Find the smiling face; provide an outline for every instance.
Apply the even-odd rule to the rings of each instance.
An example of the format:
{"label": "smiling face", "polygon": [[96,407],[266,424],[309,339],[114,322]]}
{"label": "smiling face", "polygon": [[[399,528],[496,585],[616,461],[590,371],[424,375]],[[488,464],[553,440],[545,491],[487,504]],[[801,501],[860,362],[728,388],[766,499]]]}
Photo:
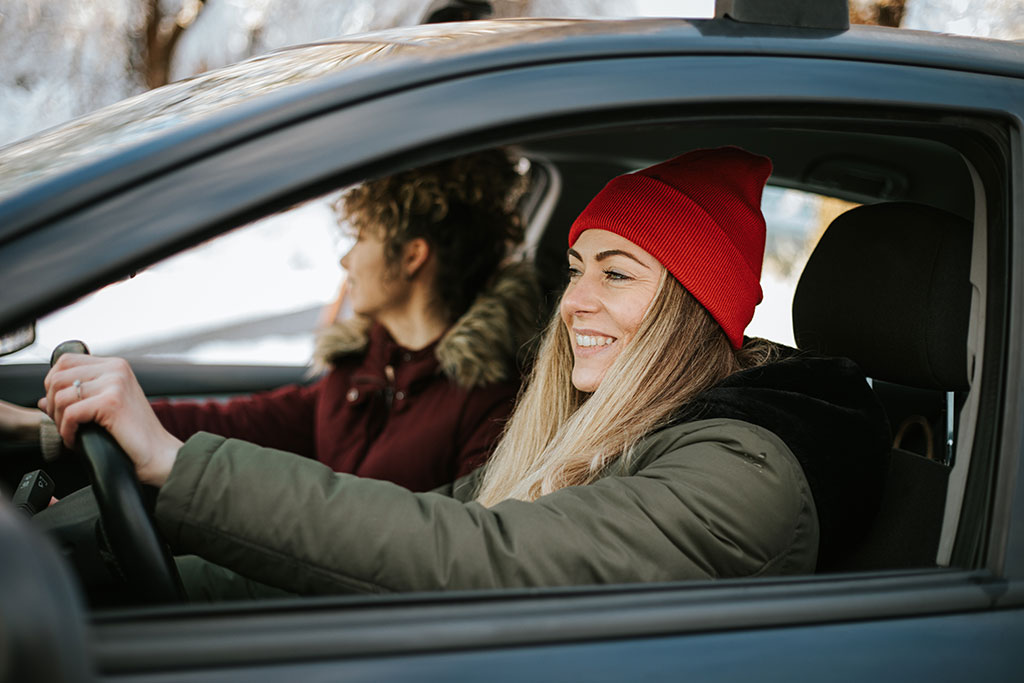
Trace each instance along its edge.
{"label": "smiling face", "polygon": [[604,230],[591,229],[583,232],[568,251],[570,281],[561,301],[560,314],[571,338],[574,357],[572,384],[581,391],[592,392],[596,390],[611,364],[634,337],[646,311],[657,292],[664,268],[654,257],[625,238]]}

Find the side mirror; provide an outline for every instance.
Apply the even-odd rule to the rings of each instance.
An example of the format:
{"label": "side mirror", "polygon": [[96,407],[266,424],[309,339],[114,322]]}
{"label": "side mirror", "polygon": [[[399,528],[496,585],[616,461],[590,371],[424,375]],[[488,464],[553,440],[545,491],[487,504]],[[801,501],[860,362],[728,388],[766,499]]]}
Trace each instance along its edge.
{"label": "side mirror", "polygon": [[14,353],[23,349],[34,343],[36,336],[35,321],[31,324],[0,335],[0,357]]}

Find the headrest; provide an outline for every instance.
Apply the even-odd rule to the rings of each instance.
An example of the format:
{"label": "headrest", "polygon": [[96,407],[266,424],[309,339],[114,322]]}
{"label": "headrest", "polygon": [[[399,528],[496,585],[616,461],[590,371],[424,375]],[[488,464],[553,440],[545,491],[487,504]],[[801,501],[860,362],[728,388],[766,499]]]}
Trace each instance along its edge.
{"label": "headrest", "polygon": [[968,389],[967,337],[971,297],[970,275],[971,223],[951,213],[923,205],[908,203],[887,203],[857,207],[839,216],[828,228],[812,254],[802,274],[795,293],[793,307],[794,334],[798,347],[855,360],[868,377],[899,384],[945,391]]}

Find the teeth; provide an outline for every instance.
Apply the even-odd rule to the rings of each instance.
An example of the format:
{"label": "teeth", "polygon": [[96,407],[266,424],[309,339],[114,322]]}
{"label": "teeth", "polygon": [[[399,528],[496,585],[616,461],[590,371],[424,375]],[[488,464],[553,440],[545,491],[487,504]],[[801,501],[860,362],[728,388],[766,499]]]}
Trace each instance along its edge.
{"label": "teeth", "polygon": [[615,341],[614,338],[599,336],[589,336],[576,334],[576,339],[577,345],[581,347],[588,347],[609,345]]}

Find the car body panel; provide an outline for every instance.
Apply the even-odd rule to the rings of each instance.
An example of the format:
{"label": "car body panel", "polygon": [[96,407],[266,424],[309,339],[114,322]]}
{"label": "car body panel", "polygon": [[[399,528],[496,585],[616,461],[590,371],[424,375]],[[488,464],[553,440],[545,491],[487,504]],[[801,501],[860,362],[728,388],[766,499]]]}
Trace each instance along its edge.
{"label": "car body panel", "polygon": [[[998,472],[994,473],[997,484],[993,509],[993,526],[1003,531],[990,549],[989,565],[1002,567],[1007,576],[1024,578],[1024,359],[1020,352],[1010,352],[1004,369],[1006,386],[1001,417],[1002,439],[999,448],[1001,453],[1015,455],[1000,460]],[[1009,273],[1009,291],[1016,294],[1007,304],[1007,349],[1016,350],[1024,348],[1024,297],[1020,296],[1024,289],[1024,172],[1024,152],[1020,125],[1014,132],[1012,168],[1016,171],[1009,180],[1009,192],[1012,208],[1010,245],[1005,256]]]}
{"label": "car body panel", "polygon": [[[658,638],[696,634],[728,634],[733,631],[818,626],[869,619],[874,623],[890,623],[902,617],[932,615],[941,620],[954,614],[969,615],[992,608],[998,583],[983,573],[946,571],[879,575],[870,579],[843,577],[743,581],[743,591],[736,591],[737,582],[568,589],[503,591],[498,594],[453,593],[440,598],[429,595],[325,600],[314,609],[300,603],[261,607],[220,608],[216,615],[197,610],[194,616],[155,611],[150,615],[101,616],[95,625],[99,668],[108,673],[124,674],[179,668],[210,668],[285,661],[298,655],[306,659],[347,659],[397,657],[456,649],[533,648],[562,643],[587,642],[599,645],[625,638]],[[812,632],[798,647],[815,642],[824,647],[838,647],[831,634]],[[211,641],[229,623],[233,638],[230,643]]]}
{"label": "car body panel", "polygon": [[[876,63],[916,65],[1019,77],[1023,71],[1019,48],[1003,42],[938,37],[924,32],[894,32],[861,27],[842,32],[742,24],[730,21],[640,20],[624,21],[515,21],[475,22],[473,26],[417,27],[403,33],[366,34],[344,42],[282,51],[147,93],[22,143],[15,143],[0,150],[0,199],[0,242],[42,218],[106,192],[124,180],[169,168],[216,145],[230,144],[327,109],[425,81],[518,66],[621,56],[680,54],[775,56],[808,56]],[[109,130],[106,121],[122,119],[120,109],[143,112],[156,120],[138,127],[124,123]],[[50,140],[63,146],[88,134],[99,139],[77,152],[50,153]],[[99,142],[107,150],[122,150],[118,157],[89,162]],[[253,92],[229,96],[233,79]],[[30,177],[38,182],[38,187],[18,193]],[[305,61],[302,52],[329,52]],[[258,77],[262,69],[276,75],[272,79]],[[218,96],[203,96],[210,83]],[[448,39],[439,42],[434,35],[440,30]],[[428,48],[431,59],[424,61],[421,53]],[[300,86],[313,73],[319,78]],[[198,123],[190,112],[205,115]],[[372,58],[363,56],[369,45]]]}
{"label": "car body panel", "polygon": [[[601,164],[599,174],[646,162],[701,139],[717,142],[739,134],[754,151],[785,151],[806,127],[815,133],[776,170],[779,185],[828,189],[806,174],[817,146],[830,153],[830,141],[882,155],[880,140],[923,139],[892,151],[919,153],[964,186],[974,173],[986,195],[989,264],[981,411],[954,562],[961,568],[700,583],[353,598],[96,613],[84,624],[100,676],[121,681],[252,681],[288,678],[375,680],[416,676],[428,680],[503,679],[787,679],[1009,679],[1022,669],[1024,622],[1024,375],[1019,349],[1024,347],[1024,156],[1020,133],[1024,111],[1024,46],[864,28],[841,32],[740,25],[730,21],[645,20],[633,22],[518,23],[501,38],[480,38],[453,26],[408,33],[454,36],[440,50],[390,49],[408,35],[400,30],[363,41],[378,58],[298,84],[288,82],[169,125],[111,133],[109,155],[47,164],[49,149],[29,141],[0,150],[0,155],[37,154],[41,174],[33,186],[15,184],[0,205],[0,329],[9,329],[202,239],[342,184],[512,140],[569,168],[601,157],[603,139],[620,145],[616,163]],[[163,377],[166,393],[229,393],[251,389],[260,375],[237,367],[220,375]],[[142,109],[204,87],[215,74],[134,101]],[[343,47],[306,47],[244,66],[266,68]],[[45,369],[34,365],[17,371],[0,366],[0,377],[28,387]],[[665,123],[692,122],[695,131],[659,137]],[[908,181],[904,198],[927,196]],[[630,138],[630,125],[652,128]]]}
{"label": "car body panel", "polygon": [[[390,658],[371,656],[320,660],[311,657],[302,664],[242,667],[226,675],[211,669],[198,671],[180,670],[165,674],[119,675],[110,680],[139,683],[246,680],[254,683],[299,678],[306,680],[381,681],[414,678],[419,681],[465,681],[483,678],[496,681],[621,681],[625,680],[660,681],[700,680],[709,682],[762,681],[788,683],[795,679],[835,681],[895,680],[971,681],[1000,683],[1016,679],[1024,663],[1018,643],[1024,634],[1021,610],[984,612],[936,619],[905,619],[755,630],[741,630],[683,636],[660,636],[627,641],[560,642],[556,640],[523,648],[484,648],[477,650],[436,651]],[[962,658],[962,633],[969,632],[974,658]]]}

